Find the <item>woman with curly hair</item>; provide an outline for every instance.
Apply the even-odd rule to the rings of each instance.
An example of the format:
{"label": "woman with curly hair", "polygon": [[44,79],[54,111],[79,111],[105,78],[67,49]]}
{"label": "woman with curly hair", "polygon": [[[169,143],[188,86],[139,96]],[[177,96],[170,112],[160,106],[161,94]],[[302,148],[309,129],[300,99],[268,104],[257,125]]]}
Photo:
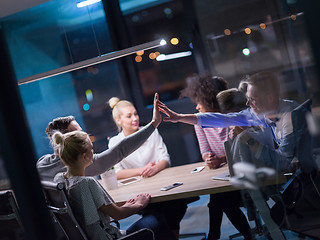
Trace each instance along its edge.
{"label": "woman with curly hair", "polygon": [[[183,97],[188,97],[197,104],[196,109],[200,112],[220,112],[219,104],[216,98],[216,96],[219,92],[228,89],[228,83],[221,77],[213,76],[215,77],[207,76],[204,77],[198,77],[190,79],[186,88],[182,90],[180,96]],[[204,129],[196,125],[195,126],[195,131],[197,136],[202,157],[208,167],[212,169],[219,167],[221,164],[226,162],[225,152],[224,149],[223,142],[228,140],[228,128],[208,128]]]}
{"label": "woman with curly hair", "polygon": [[[196,103],[196,108],[200,113],[209,112],[226,112],[239,111],[241,108],[246,107],[246,99],[242,92],[236,89],[228,89],[228,83],[221,77],[204,76],[190,79],[186,88],[181,91],[181,97],[188,97]],[[219,239],[221,234],[221,226],[223,214],[224,212],[231,222],[246,239],[252,239],[249,225],[245,216],[241,210],[242,200],[241,195],[239,191],[233,191],[231,192],[212,194],[210,196],[210,200],[208,205],[209,211],[209,229],[208,240],[212,240]],[[229,139],[229,128],[202,128],[198,125],[194,125],[202,157],[206,164],[211,169],[216,169],[226,162],[226,156],[224,146],[224,142]]]}

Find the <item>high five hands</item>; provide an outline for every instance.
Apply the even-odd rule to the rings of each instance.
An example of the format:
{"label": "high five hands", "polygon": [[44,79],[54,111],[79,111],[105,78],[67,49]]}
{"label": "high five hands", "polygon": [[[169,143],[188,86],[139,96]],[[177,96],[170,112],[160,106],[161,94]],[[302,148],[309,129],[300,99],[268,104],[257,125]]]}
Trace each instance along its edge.
{"label": "high five hands", "polygon": [[168,122],[172,122],[174,123],[181,122],[193,125],[196,125],[197,123],[197,118],[195,114],[181,114],[177,113],[170,109],[163,103],[157,98],[156,102],[159,109],[162,112],[167,116],[163,118],[163,121]]}

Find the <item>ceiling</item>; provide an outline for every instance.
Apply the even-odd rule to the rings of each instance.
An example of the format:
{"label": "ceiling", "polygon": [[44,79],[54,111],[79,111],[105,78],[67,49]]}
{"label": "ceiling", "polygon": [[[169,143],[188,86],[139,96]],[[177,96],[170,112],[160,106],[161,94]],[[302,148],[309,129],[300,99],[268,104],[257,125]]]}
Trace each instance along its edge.
{"label": "ceiling", "polygon": [[35,6],[48,1],[50,0],[47,0],[5,0],[1,0],[0,3],[0,18],[6,17],[7,16],[21,11]]}

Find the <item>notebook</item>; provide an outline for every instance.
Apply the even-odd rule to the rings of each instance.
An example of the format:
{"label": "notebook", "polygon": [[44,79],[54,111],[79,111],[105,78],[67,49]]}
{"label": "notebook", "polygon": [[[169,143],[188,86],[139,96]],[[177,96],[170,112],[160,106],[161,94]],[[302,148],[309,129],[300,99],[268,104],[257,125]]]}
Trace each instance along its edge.
{"label": "notebook", "polygon": [[230,179],[230,177],[234,176],[233,168],[232,167],[233,163],[233,159],[231,154],[231,150],[232,140],[229,140],[224,142],[224,146],[226,154],[226,158],[228,167],[228,171],[221,173],[212,177],[212,179],[216,180],[229,181]]}

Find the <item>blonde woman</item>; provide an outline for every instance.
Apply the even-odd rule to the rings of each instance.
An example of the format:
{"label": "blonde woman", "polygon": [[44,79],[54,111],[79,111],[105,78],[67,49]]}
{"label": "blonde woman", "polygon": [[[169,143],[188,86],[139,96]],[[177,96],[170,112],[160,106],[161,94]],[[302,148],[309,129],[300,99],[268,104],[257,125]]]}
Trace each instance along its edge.
{"label": "blonde woman", "polygon": [[[109,224],[111,217],[116,220],[125,218],[137,213],[148,205],[151,196],[145,192],[129,200],[122,206],[117,206],[111,197],[97,181],[92,177],[85,176],[86,170],[93,162],[93,146],[88,134],[82,131],[74,131],[63,134],[60,132],[55,132],[52,137],[55,150],[61,160],[66,167],[67,171],[59,173],[54,178],[54,182],[65,182],[67,191],[70,198],[73,209],[80,223],[84,228],[90,240],[111,240],[119,238],[124,234],[129,234],[143,228],[148,228],[154,231],[155,239],[163,240],[170,239],[175,239],[172,233],[168,228],[161,215],[153,214],[146,215],[129,227],[126,232],[121,231],[117,228]],[[154,110],[157,111],[156,104]]]}
{"label": "blonde woman", "polygon": [[[134,152],[115,165],[115,169],[118,179],[128,178],[134,176],[151,177],[166,168],[170,166],[170,158],[165,144],[157,129],[156,129],[147,140]],[[136,109],[132,103],[128,101],[114,97],[109,100],[109,104],[112,109],[113,118],[120,132],[109,140],[109,148],[111,148],[128,136],[135,133],[139,130],[139,116]],[[149,210],[163,214],[170,228],[178,239],[180,223],[186,211],[187,205],[185,199],[178,199],[180,200],[175,200],[152,204],[147,208]]]}
{"label": "blonde woman", "polygon": [[[165,144],[157,129],[156,129],[145,142],[134,152],[115,165],[115,169],[117,174],[117,178],[121,179],[135,176],[150,177],[170,166],[170,158]],[[113,147],[123,140],[126,137],[136,132],[140,129],[139,124],[139,116],[135,108],[131,102],[114,97],[109,100],[109,104],[112,109],[113,118],[120,132],[109,140],[109,148]]]}

